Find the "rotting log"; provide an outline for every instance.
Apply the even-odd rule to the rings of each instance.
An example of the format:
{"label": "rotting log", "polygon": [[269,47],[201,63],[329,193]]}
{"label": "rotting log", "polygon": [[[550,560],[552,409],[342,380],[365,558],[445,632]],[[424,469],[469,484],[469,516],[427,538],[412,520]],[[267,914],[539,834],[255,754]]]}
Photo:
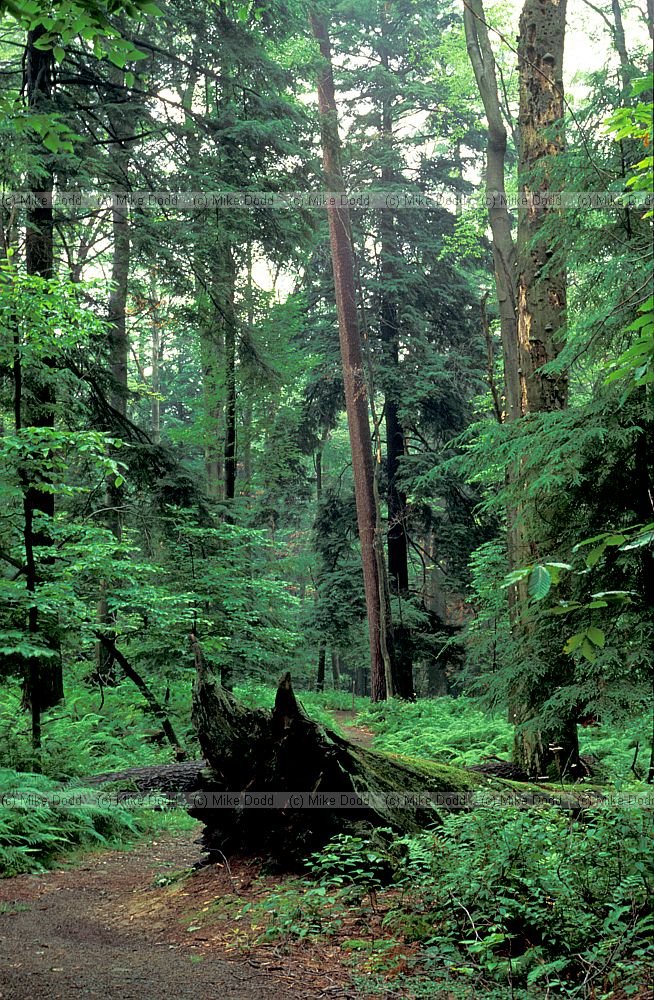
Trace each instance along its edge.
{"label": "rotting log", "polygon": [[[295,698],[289,673],[281,678],[272,712],[247,708],[224,689],[205,662],[194,639],[197,673],[193,691],[192,718],[208,767],[200,773],[201,791],[189,812],[206,825],[202,841],[210,861],[235,853],[261,855],[287,866],[299,863],[337,833],[384,827],[403,833],[415,832],[441,820],[450,809],[472,808],[483,801],[485,792],[497,800],[501,795],[515,802],[562,801],[556,790],[526,785],[448,765],[381,753],[353,744],[335,732],[312,721]],[[580,807],[574,792],[569,797],[569,808]],[[401,797],[415,796],[409,804]]]}
{"label": "rotting log", "polygon": [[174,796],[193,793],[200,788],[200,773],[206,766],[206,760],[193,760],[170,764],[164,764],[129,768],[78,779],[83,785],[93,786],[103,784],[111,784],[116,791],[125,792],[128,798],[130,792],[134,794],[158,793]]}

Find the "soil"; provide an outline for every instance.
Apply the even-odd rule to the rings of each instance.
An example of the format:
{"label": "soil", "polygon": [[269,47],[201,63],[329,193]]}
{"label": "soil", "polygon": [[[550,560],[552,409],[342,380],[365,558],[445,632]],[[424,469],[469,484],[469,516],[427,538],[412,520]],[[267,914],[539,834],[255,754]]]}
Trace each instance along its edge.
{"label": "soil", "polygon": [[222,892],[229,892],[235,877],[243,884],[248,882],[245,862],[228,871],[218,866],[201,869],[175,885],[160,884],[200,860],[200,849],[194,842],[201,829],[163,835],[151,844],[143,843],[130,850],[85,855],[82,864],[37,875],[25,875],[0,881],[0,999],[5,1000],[70,1000],[90,997],[99,1000],[187,1000],[303,1000],[307,998],[353,998],[363,996],[351,990],[347,971],[324,964],[306,948],[302,956],[265,953],[231,954],[222,934],[211,933],[193,921],[193,914]]}
{"label": "soil", "polygon": [[331,713],[341,727],[347,739],[360,746],[368,748],[372,746],[374,739],[374,735],[372,731],[362,726],[354,726],[353,724],[357,717],[357,713],[350,710],[333,710]]}

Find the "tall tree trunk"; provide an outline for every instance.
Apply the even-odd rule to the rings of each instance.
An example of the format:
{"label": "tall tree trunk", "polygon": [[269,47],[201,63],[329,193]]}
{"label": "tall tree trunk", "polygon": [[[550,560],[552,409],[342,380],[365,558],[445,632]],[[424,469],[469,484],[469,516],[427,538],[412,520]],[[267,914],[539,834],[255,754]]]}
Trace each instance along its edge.
{"label": "tall tree trunk", "polygon": [[[519,53],[520,129],[519,186],[521,196],[518,219],[518,344],[521,414],[558,411],[567,405],[568,384],[565,372],[544,372],[543,367],[557,358],[566,309],[566,276],[564,267],[555,262],[552,244],[542,233],[552,210],[546,203],[553,159],[562,153],[564,146],[563,122],[564,106],[562,75],[566,8],[565,0],[526,0],[520,20]],[[517,727],[513,758],[530,774],[543,775],[552,769],[573,773],[578,763],[577,727],[572,715],[546,730],[529,723],[570,670],[568,659],[557,649],[547,648],[542,652],[547,663],[547,678],[524,675],[515,689],[513,713]],[[519,565],[526,565],[537,559],[538,549],[547,550],[551,528],[535,509],[528,510],[520,540]]]}
{"label": "tall tree trunk", "polygon": [[[393,209],[383,209],[380,214],[380,334],[385,356],[385,407],[387,492],[388,523],[387,538],[388,577],[391,592],[401,601],[409,595],[407,526],[407,499],[397,482],[401,459],[405,451],[405,436],[399,413],[399,319],[396,286],[396,263],[398,251]],[[403,699],[413,698],[412,642],[410,633],[401,620],[394,623],[393,634],[393,691]],[[382,97],[381,122],[382,155],[381,186],[391,186],[394,180],[393,157],[393,114],[391,97],[386,89]],[[381,65],[390,74],[389,55],[386,46],[388,27],[384,9],[381,13],[381,27],[384,43],[380,52]]]}
{"label": "tall tree trunk", "polygon": [[[30,185],[38,195],[35,205],[28,208],[25,241],[26,269],[28,274],[51,280],[54,272],[52,195],[53,191],[53,172],[47,153]],[[55,423],[55,399],[54,363],[46,359],[41,373],[29,368],[22,377],[20,373],[20,358],[17,353],[17,368],[16,403],[17,427],[26,426],[53,428]],[[50,534],[46,524],[55,516],[54,494],[26,483],[24,493],[24,538],[27,570],[26,577],[28,590],[33,594],[39,578],[39,562],[45,567],[49,561],[46,557],[39,559],[38,550],[50,545]],[[61,657],[57,656],[30,657],[25,688],[25,701],[30,705],[32,717],[32,739],[35,750],[41,746],[41,713],[63,699],[63,677]],[[28,32],[25,56],[24,82],[30,113],[47,113],[50,109],[54,61],[52,51],[38,48],[37,44],[46,29],[39,27]],[[28,611],[28,628],[36,644],[41,643],[55,650],[59,650],[58,622],[51,616],[39,618],[37,608],[33,606]],[[34,530],[35,517],[44,517],[43,528]]]}
{"label": "tall tree trunk", "polygon": [[505,176],[505,161],[507,146],[507,133],[502,118],[499,101],[495,62],[488,34],[482,0],[464,0],[464,21],[467,49],[482,101],[488,125],[485,186],[492,238],[495,284],[499,311],[504,373],[505,418],[510,421],[521,415],[517,328],[517,263],[511,220],[506,201]]}
{"label": "tall tree trunk", "polygon": [[152,310],[151,317],[151,389],[152,393],[151,402],[151,435],[153,444],[158,445],[161,441],[160,381],[160,367],[162,350],[161,333],[161,322],[159,308],[159,301],[155,275],[152,272],[150,281]]}
{"label": "tall tree trunk", "polygon": [[200,334],[200,346],[202,373],[203,419],[204,459],[207,493],[212,499],[221,499],[223,488],[223,467],[222,462],[224,450],[223,428],[224,424],[220,373],[224,351],[221,326],[218,320],[215,308],[205,293],[199,292]]}
{"label": "tall tree trunk", "polygon": [[[371,698],[376,701],[392,696],[382,647],[383,597],[375,550],[376,507],[374,493],[371,437],[368,416],[368,404],[356,304],[356,292],[349,212],[347,207],[337,204],[328,206],[331,251],[339,329],[346,407],[349,431],[369,633],[371,666]],[[323,60],[318,79],[318,93],[324,172],[329,192],[344,191],[330,43],[325,21],[313,10],[310,15],[311,25]]]}
{"label": "tall tree trunk", "polygon": [[566,0],[526,0],[520,19],[519,53],[520,127],[519,188],[521,197],[518,219],[518,340],[521,414],[560,410],[567,405],[568,386],[566,373],[545,373],[543,367],[556,359],[560,349],[560,335],[565,320],[566,298],[566,277],[564,267],[551,265],[553,251],[550,241],[542,236],[543,227],[553,211],[545,202],[550,189],[550,162],[564,150],[564,107],[562,75],[566,9]]}
{"label": "tall tree trunk", "polygon": [[232,250],[229,246],[226,251],[226,282],[224,300],[225,386],[225,431],[224,454],[224,495],[226,500],[231,501],[235,496],[237,465],[237,444],[236,435],[237,431],[236,412],[236,319],[234,299],[235,287],[235,267]]}
{"label": "tall tree trunk", "polygon": [[[110,180],[113,188],[113,198],[111,215],[113,246],[110,295],[108,305],[109,355],[108,361],[110,381],[109,403],[119,419],[127,416],[129,341],[126,318],[131,246],[131,240],[128,205],[120,203],[118,195],[129,191],[129,149],[125,142],[132,130],[124,104],[112,104],[108,110],[109,131],[112,139]],[[105,485],[107,516],[107,527],[118,541],[122,539],[123,521],[121,509],[123,496],[123,489],[115,484],[115,477],[109,475]],[[98,601],[98,621],[101,627],[113,627],[116,619],[109,612],[107,599],[109,582],[103,581]],[[95,653],[96,672],[101,678],[112,672],[111,662],[104,644],[98,640]],[[124,74],[122,70],[112,66],[112,81],[117,88],[123,86]]]}

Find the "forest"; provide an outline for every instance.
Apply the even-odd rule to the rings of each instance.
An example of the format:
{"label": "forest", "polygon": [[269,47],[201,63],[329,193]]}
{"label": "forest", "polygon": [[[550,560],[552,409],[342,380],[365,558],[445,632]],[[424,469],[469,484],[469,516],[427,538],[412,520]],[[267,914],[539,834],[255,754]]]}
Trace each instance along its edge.
{"label": "forest", "polygon": [[0,996],[11,1000],[340,998],[645,1000],[654,996],[654,318],[653,0],[0,0]]}

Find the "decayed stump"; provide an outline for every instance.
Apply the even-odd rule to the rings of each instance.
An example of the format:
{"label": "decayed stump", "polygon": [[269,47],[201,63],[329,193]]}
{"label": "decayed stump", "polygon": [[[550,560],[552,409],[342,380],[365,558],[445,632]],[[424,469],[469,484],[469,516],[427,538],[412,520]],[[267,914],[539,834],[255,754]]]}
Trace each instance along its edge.
{"label": "decayed stump", "polygon": [[[355,745],[332,731],[312,721],[294,696],[289,673],[281,680],[272,712],[246,708],[224,689],[203,660],[196,643],[197,676],[193,692],[193,722],[208,766],[200,775],[201,793],[190,812],[206,825],[203,840],[211,861],[233,852],[261,854],[287,864],[301,860],[336,833],[360,830],[362,826],[390,828],[410,833],[437,821],[450,808],[468,808],[467,794],[487,790],[520,795],[519,785],[455,767],[385,754]],[[352,808],[349,804],[356,795],[374,798],[366,808]],[[263,808],[244,807],[245,795],[253,802],[262,802]],[[295,793],[303,793],[304,808],[298,808]],[[235,805],[226,793],[242,793]],[[323,807],[305,808],[310,794],[314,803]],[[436,804],[430,801],[430,793],[441,793]],[[415,804],[400,798],[408,794],[415,796]],[[273,805],[269,805],[270,793],[276,793]]]}

